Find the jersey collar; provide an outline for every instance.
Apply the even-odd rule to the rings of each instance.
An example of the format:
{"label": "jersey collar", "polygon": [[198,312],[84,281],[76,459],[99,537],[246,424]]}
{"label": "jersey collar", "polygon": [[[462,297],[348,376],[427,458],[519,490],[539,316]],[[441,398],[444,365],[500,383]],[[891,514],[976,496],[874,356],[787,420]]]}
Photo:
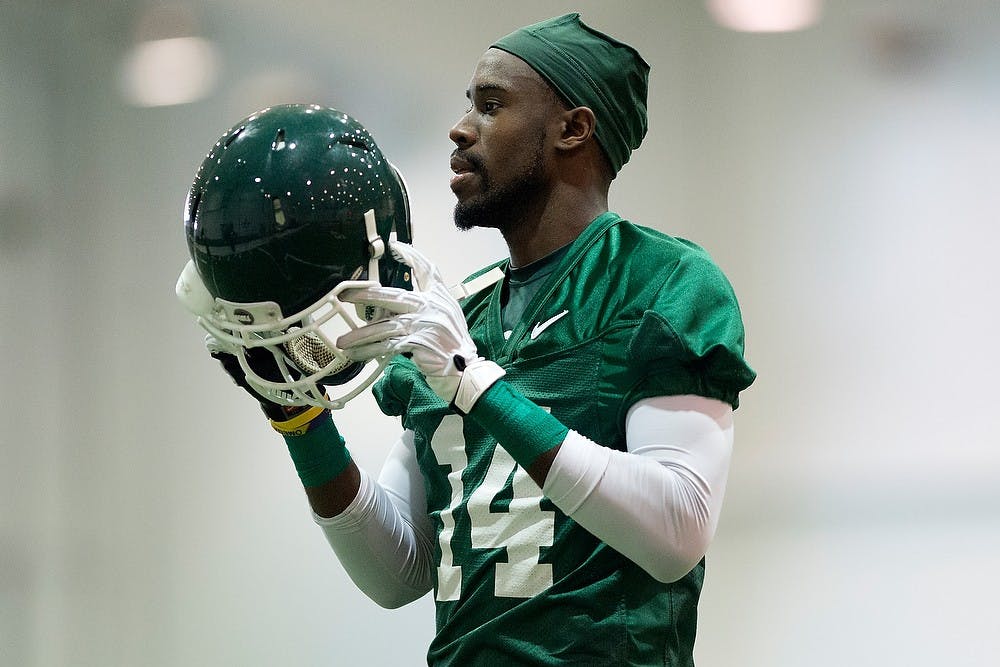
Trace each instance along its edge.
{"label": "jersey collar", "polygon": [[[618,214],[609,211],[600,215],[592,221],[571,244],[558,266],[547,279],[547,284],[539,290],[528,304],[520,320],[513,330],[509,338],[504,339],[501,314],[501,296],[505,281],[501,281],[496,284],[490,297],[486,315],[488,322],[486,337],[490,358],[502,365],[511,362],[524,337],[528,335],[544,306],[550,299],[557,286],[561,284],[580,261],[588,249],[610,228],[623,220]],[[500,268],[507,270],[510,264],[507,259]]]}

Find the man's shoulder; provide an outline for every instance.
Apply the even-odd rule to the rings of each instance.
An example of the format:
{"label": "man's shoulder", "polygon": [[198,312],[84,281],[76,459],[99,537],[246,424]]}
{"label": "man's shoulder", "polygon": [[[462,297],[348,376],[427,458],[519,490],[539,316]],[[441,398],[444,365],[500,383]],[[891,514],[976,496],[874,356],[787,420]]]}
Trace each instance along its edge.
{"label": "man's shoulder", "polygon": [[655,259],[661,261],[666,258],[695,263],[712,262],[710,255],[703,247],[693,241],[629,221],[625,219],[616,227],[619,237],[616,241],[627,245],[629,249],[633,251],[629,256],[639,259],[646,258]]}
{"label": "man's shoulder", "polygon": [[693,241],[623,219],[605,233],[590,249],[583,264],[591,270],[606,271],[637,286],[647,288],[656,284],[660,284],[672,277],[676,279],[682,276],[689,280],[702,280],[727,282],[723,273],[708,251]]}

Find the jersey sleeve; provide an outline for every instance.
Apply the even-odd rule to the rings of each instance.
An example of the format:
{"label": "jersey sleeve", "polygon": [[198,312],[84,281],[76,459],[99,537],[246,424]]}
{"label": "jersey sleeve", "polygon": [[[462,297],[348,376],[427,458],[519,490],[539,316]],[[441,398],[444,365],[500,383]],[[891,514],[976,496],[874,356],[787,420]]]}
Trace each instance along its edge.
{"label": "jersey sleeve", "polygon": [[415,408],[417,410],[443,403],[428,386],[419,370],[411,360],[399,354],[392,359],[385,369],[382,376],[372,387],[373,395],[382,412],[388,416],[400,416],[404,418],[404,426],[408,428],[409,411]]}
{"label": "jersey sleeve", "polygon": [[644,370],[641,378],[630,391],[625,404],[629,406],[642,399],[657,396],[692,394],[721,400],[736,408],[739,402],[739,393],[754,381],[756,374],[744,357],[744,330],[741,313],[731,285],[717,265],[706,255],[694,251],[679,260],[669,271],[649,308],[643,312],[628,345],[628,354],[633,363]]}

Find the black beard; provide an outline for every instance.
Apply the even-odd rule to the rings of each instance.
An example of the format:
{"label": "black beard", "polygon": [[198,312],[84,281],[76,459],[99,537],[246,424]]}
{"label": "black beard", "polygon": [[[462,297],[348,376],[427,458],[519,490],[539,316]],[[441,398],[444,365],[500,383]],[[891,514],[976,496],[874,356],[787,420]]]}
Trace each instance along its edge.
{"label": "black beard", "polygon": [[545,187],[542,175],[542,154],[540,145],[538,152],[534,155],[529,168],[514,181],[500,186],[493,186],[486,170],[480,167],[478,171],[482,184],[481,193],[456,204],[454,211],[454,221],[457,228],[464,231],[477,227],[495,228],[505,235],[520,224],[526,213],[538,200]]}

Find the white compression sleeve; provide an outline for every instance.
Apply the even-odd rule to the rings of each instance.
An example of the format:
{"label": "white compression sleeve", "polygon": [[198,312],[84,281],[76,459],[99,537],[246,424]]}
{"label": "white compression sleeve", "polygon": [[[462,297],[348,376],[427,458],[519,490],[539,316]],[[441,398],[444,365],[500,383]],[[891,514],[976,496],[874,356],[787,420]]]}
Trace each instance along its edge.
{"label": "white compression sleeve", "polygon": [[324,518],[314,514],[314,519],[322,528],[329,543],[354,583],[378,605],[388,608],[400,607],[420,597],[432,588],[433,548],[434,531],[427,515],[424,485],[416,458],[412,431],[406,430],[392,449],[383,467],[377,482],[361,469],[361,485],[357,496],[342,513],[332,518]]}
{"label": "white compression sleeve", "polygon": [[627,453],[605,448],[571,430],[562,444],[544,483],[544,493],[562,510],[590,532],[638,564],[658,581],[673,582],[688,572],[704,555],[715,531],[722,504],[733,443],[732,407],[717,400],[691,395],[650,398],[637,403],[630,409],[626,423]]}

